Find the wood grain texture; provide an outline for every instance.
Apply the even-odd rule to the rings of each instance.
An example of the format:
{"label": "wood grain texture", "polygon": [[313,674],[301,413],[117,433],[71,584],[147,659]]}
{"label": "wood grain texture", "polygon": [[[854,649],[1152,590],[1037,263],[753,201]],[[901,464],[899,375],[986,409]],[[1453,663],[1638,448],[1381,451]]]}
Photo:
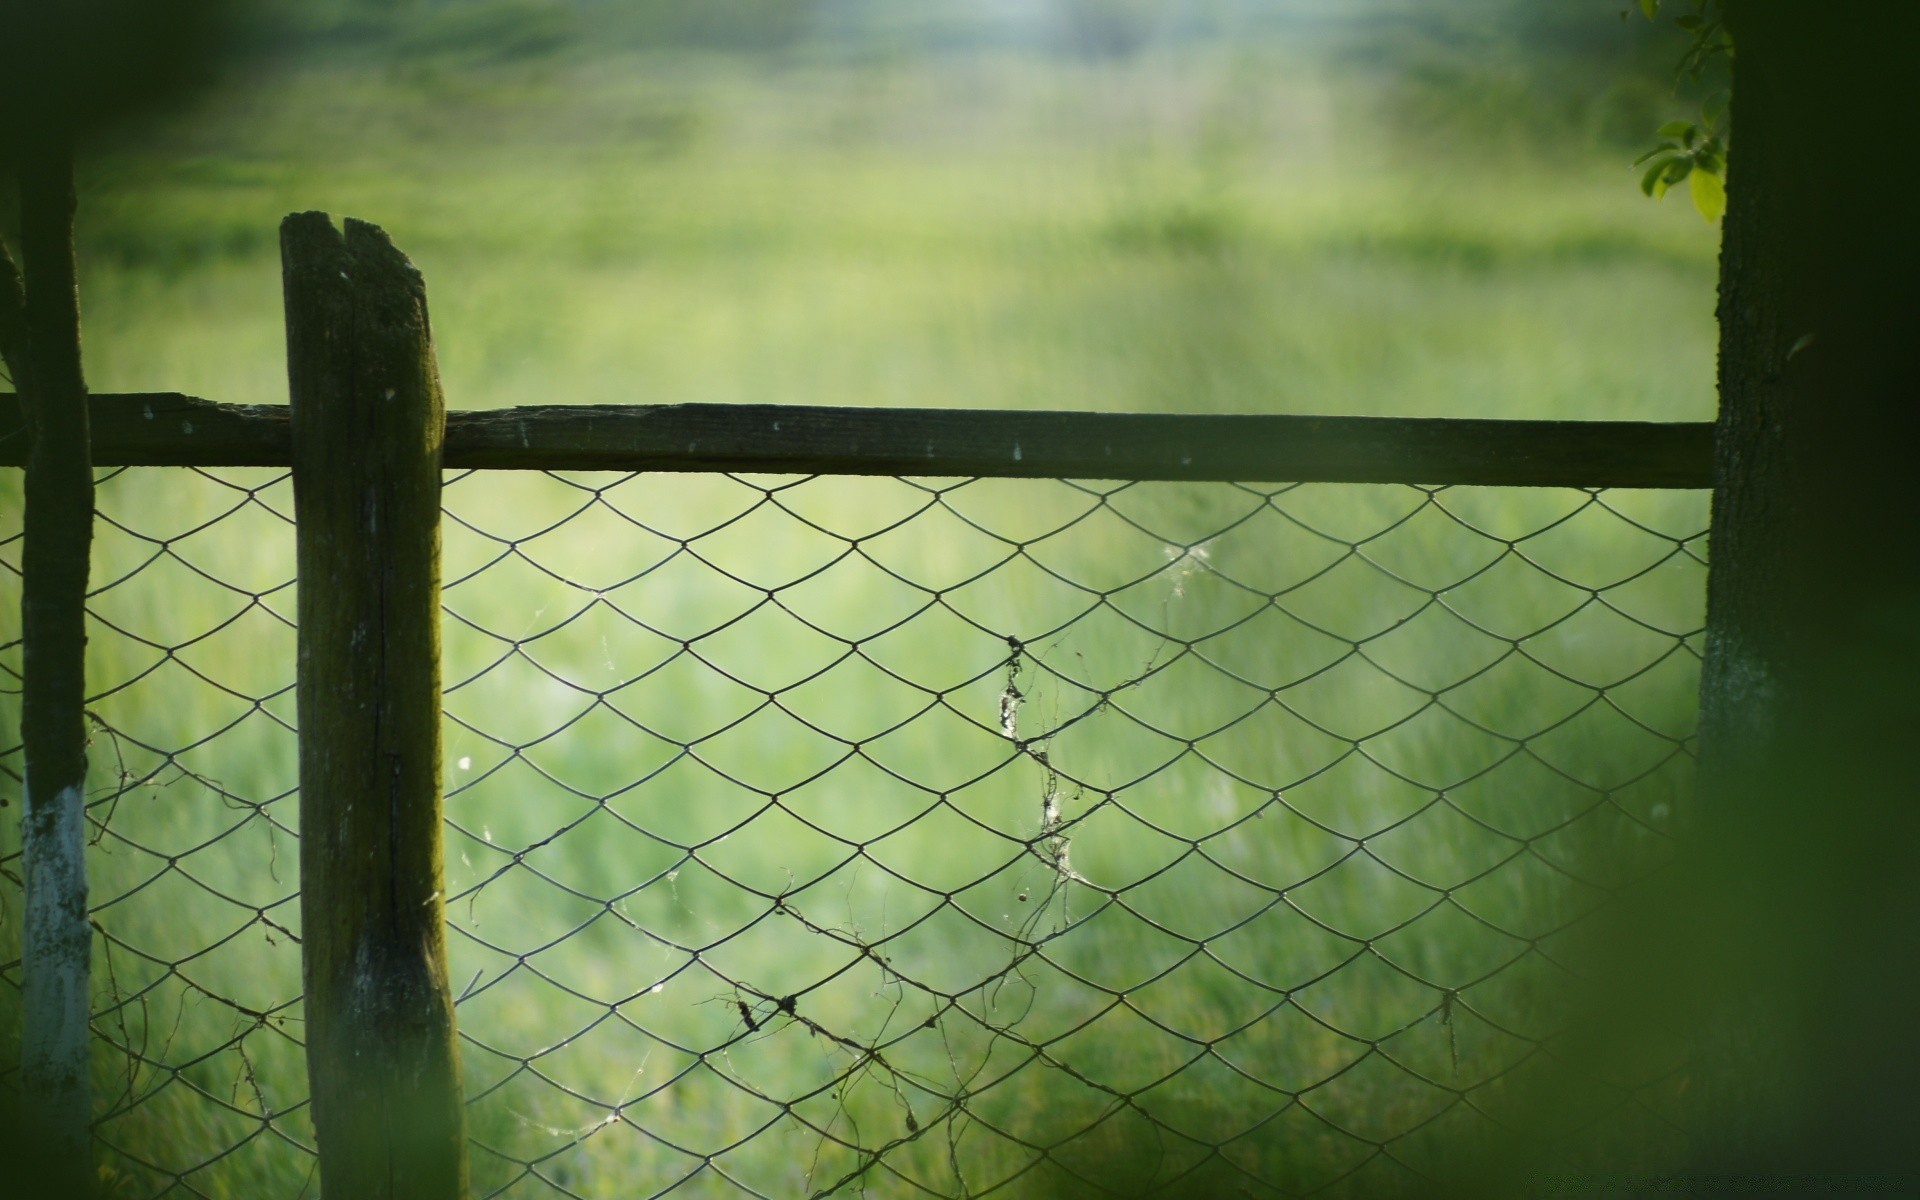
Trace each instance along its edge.
{"label": "wood grain texture", "polygon": [[[758,405],[556,406],[447,413],[444,465],[460,469],[689,471],[1275,482],[1384,482],[1518,486],[1705,488],[1711,485],[1713,426],[1704,423],[1569,422],[1273,415],[1184,415],[889,409]],[[283,406],[226,405],[169,393],[94,397],[95,462],[107,465],[286,466],[291,460],[291,423]],[[0,465],[18,462],[18,408],[0,395]]]}
{"label": "wood grain texture", "polygon": [[302,943],[309,1073],[323,1195],[354,1200],[464,1200],[468,1181],[459,1062],[446,964],[442,851],[439,536],[443,409],[420,275],[376,227],[349,219],[342,235],[324,213],[289,216],[282,227],[297,531]]}

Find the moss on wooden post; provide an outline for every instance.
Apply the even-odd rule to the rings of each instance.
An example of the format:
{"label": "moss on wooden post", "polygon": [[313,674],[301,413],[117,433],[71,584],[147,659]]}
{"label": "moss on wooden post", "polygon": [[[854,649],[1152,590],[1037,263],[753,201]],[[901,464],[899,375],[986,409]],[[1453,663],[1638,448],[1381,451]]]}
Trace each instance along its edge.
{"label": "moss on wooden post", "polygon": [[379,228],[348,218],[343,235],[322,212],[288,216],[281,227],[298,530],[300,785],[303,953],[309,1070],[323,1194],[334,1200],[454,1200],[467,1192],[464,1119],[444,934],[439,651],[439,519],[444,416],[421,276]]}

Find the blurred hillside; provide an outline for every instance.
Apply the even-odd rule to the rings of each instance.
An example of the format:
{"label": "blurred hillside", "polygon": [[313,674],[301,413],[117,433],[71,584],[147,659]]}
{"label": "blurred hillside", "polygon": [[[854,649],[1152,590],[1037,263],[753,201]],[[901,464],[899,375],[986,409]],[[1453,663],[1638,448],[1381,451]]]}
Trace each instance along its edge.
{"label": "blurred hillside", "polygon": [[645,0],[271,0],[244,8],[218,85],[97,139],[83,166],[82,256],[94,387],[171,387],[232,400],[283,395],[275,228],[286,211],[320,208],[382,223],[428,272],[449,394],[465,408],[548,400],[643,400],[1680,418],[1711,412],[1713,231],[1679,203],[1648,204],[1629,165],[1660,122],[1691,110],[1670,79],[1677,44],[1614,0],[1543,5],[1514,0],[1176,0],[711,0],[698,4]]}
{"label": "blurred hillside", "polygon": [[1467,137],[1520,130],[1550,142],[1574,133],[1626,145],[1638,144],[1672,102],[1671,68],[1682,45],[1676,32],[1621,17],[1623,0],[1465,0],[1441,5],[1423,0],[918,0],[910,5],[871,0],[415,0],[269,0],[246,13],[246,50],[279,63],[340,58],[408,63],[462,61],[470,65],[631,52],[703,52],[776,59],[785,64],[857,64],[1008,50],[1069,60],[1125,59],[1147,54],[1279,50],[1336,63],[1396,88],[1402,116],[1423,134],[1439,122]]}
{"label": "blurred hillside", "polygon": [[1154,46],[1252,37],[1363,43],[1408,32],[1448,40],[1494,40],[1521,48],[1620,58],[1667,39],[1652,27],[1631,23],[1624,37],[1610,18],[1623,10],[1615,0],[1573,0],[1549,6],[1523,0],[1466,0],[1440,5],[1414,0],[921,0],[908,6],[881,0],[498,0],[264,0],[236,12],[248,22],[255,44],[286,46],[316,36],[348,42],[404,37],[415,51],[487,40],[494,54],[524,54],[577,33],[633,45],[722,48],[749,52],[800,47],[865,51],[881,48],[935,52],[963,48],[1024,46],[1064,53],[1129,54]]}

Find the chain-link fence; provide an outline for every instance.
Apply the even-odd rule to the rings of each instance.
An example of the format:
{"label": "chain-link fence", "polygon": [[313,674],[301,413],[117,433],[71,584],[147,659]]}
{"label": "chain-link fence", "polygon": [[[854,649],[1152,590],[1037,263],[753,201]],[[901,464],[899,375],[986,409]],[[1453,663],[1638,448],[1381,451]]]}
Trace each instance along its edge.
{"label": "chain-link fence", "polygon": [[[1701,492],[485,472],[449,475],[445,494],[446,886],[478,1195],[1068,1194],[1164,1185],[1223,1195],[1375,1194],[1434,1173],[1512,1128],[1576,1145],[1581,1128],[1529,1126],[1577,985],[1586,919],[1665,860],[1687,801],[1702,617],[1706,496]],[[92,630],[96,1093],[105,1176],[118,1195],[296,1196],[313,1190],[312,1128],[305,1116],[295,867],[291,487],[284,472],[134,469],[102,482]],[[1583,1119],[1647,1146],[1673,1137],[1684,1072],[1665,1049],[1609,1065]],[[17,839],[0,862],[6,988],[19,988]],[[18,532],[5,530],[3,586],[18,589]],[[0,756],[17,804],[19,751]]]}
{"label": "chain-link fence", "polygon": [[[94,1094],[105,1194],[294,1195],[311,1164],[300,1031],[294,701],[292,494],[288,473],[125,469],[100,472],[89,628],[90,899],[94,926]],[[5,985],[16,1002],[21,981],[19,829],[5,822]],[[10,638],[3,660],[9,687],[4,764],[9,802],[20,804],[22,756],[16,739],[21,645]],[[21,543],[17,502],[4,509],[15,524],[4,533],[4,608],[18,612]]]}

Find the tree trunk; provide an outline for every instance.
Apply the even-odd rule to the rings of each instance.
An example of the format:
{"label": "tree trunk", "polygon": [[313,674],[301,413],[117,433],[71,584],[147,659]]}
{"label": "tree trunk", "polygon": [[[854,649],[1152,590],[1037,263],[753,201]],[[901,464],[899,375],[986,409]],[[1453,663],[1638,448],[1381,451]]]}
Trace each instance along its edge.
{"label": "tree trunk", "polygon": [[1920,1041],[1911,1014],[1920,932],[1920,818],[1909,746],[1920,727],[1920,490],[1912,476],[1920,398],[1920,241],[1910,216],[1920,152],[1904,76],[1920,27],[1920,7],[1899,1],[1826,7],[1797,0],[1726,0],[1737,47],[1732,172],[1722,265],[1721,380],[1706,658],[1702,683],[1703,814],[1696,831],[1691,954],[1705,1034],[1697,1064],[1703,1162],[1746,1169],[1866,1171],[1908,1163],[1902,1142],[1916,1123]]}

